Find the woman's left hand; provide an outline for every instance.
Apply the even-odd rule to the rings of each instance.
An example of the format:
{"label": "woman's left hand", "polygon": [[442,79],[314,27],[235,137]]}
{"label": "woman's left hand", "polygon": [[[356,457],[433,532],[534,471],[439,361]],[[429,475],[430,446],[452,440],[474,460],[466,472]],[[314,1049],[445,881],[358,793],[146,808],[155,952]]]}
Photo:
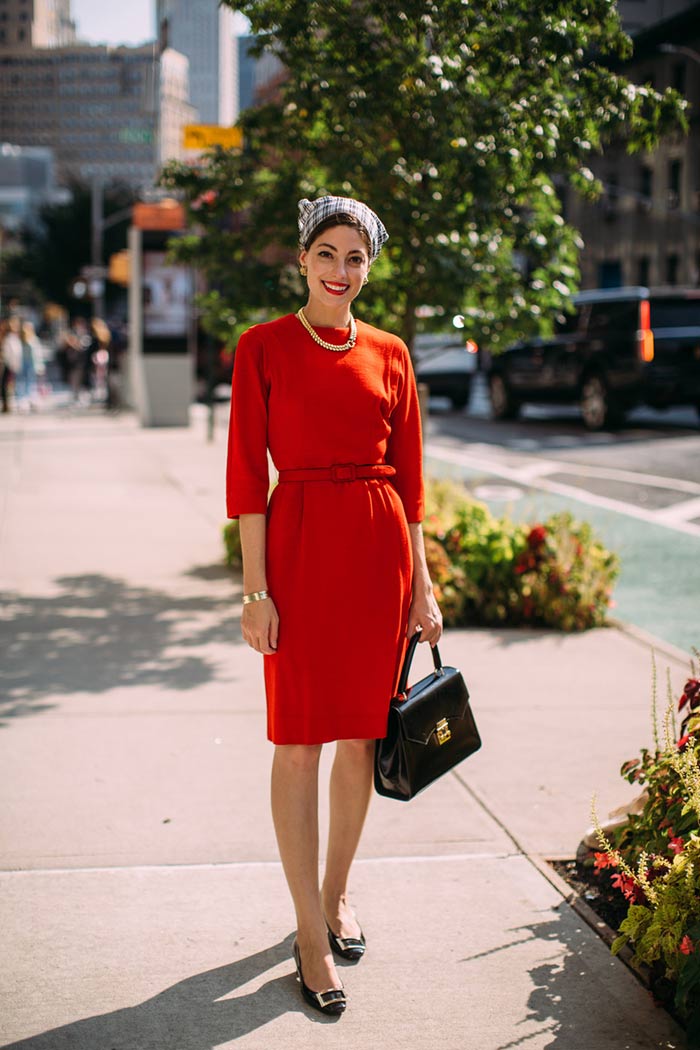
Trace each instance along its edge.
{"label": "woman's left hand", "polygon": [[414,593],[409,612],[407,635],[410,639],[419,626],[422,631],[420,642],[428,641],[432,646],[436,645],[442,635],[442,615],[431,586],[429,587],[421,587],[419,591]]}

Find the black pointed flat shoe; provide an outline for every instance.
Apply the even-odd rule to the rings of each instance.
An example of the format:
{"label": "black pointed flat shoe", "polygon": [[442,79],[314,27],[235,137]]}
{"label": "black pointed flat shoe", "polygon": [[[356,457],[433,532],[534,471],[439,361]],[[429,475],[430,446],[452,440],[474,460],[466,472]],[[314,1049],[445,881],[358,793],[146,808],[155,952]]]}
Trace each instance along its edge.
{"label": "black pointed flat shoe", "polygon": [[331,947],[335,954],[347,961],[357,962],[362,958],[366,950],[366,943],[364,935],[361,930],[360,938],[342,938],[335,935],[331,928],[327,923],[328,936]]}
{"label": "black pointed flat shoe", "polygon": [[320,992],[313,992],[305,983],[303,977],[300,952],[296,939],[293,946],[294,958],[297,974],[297,978],[300,984],[303,998],[312,1007],[327,1016],[337,1016],[345,1012],[347,1001],[343,988],[336,988]]}

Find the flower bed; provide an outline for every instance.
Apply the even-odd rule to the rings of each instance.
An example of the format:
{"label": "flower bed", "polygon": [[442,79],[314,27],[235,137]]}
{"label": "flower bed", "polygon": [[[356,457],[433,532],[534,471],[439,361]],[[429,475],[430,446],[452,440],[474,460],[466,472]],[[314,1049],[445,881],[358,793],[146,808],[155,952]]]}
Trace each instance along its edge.
{"label": "flower bed", "polygon": [[470,498],[464,488],[448,482],[430,482],[427,487],[427,511],[424,527],[428,563],[446,626],[477,625],[538,625],[570,631],[604,625],[611,602],[612,587],[618,572],[618,558],[604,548],[587,523],[578,522],[568,513],[554,515],[542,522],[524,525],[493,516],[485,505]]}
{"label": "flower bed", "polygon": [[[627,944],[632,950],[631,965],[647,968],[653,991],[687,1027],[690,1046],[700,1047],[700,680],[693,665],[677,707],[684,717],[679,731],[675,725],[675,700],[671,696],[661,730],[656,715],[656,682],[654,678],[654,750],[643,749],[639,758],[624,763],[620,773],[630,782],[643,787],[643,806],[622,825],[606,830],[596,823],[601,850],[591,851],[585,863],[592,889],[597,882],[603,897],[617,896],[617,906],[624,909],[612,949],[616,954]],[[596,908],[595,893],[583,895]]]}
{"label": "flower bed", "polygon": [[[464,488],[453,483],[432,481],[427,484],[424,530],[427,561],[446,626],[546,626],[572,632],[606,624],[613,584],[619,569],[618,558],[603,547],[588,523],[575,521],[570,514],[562,513],[530,525],[514,524],[508,517],[495,518],[484,504],[471,499]],[[225,558],[228,566],[241,567],[240,539],[237,520],[224,525]]]}

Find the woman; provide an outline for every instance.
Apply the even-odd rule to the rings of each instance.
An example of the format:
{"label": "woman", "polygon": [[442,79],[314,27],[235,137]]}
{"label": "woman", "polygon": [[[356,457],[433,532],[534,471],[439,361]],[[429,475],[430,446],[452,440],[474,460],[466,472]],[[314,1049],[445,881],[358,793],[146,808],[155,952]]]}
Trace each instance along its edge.
{"label": "woman", "polygon": [[21,368],[16,380],[16,395],[19,406],[30,410],[37,407],[37,384],[38,376],[43,374],[44,370],[42,349],[33,324],[27,320],[21,323],[20,335],[22,348],[22,361]]}
{"label": "woman", "polygon": [[[295,962],[304,1000],[326,1014],[342,1014],[347,1001],[331,955],[358,962],[367,944],[347,899],[348,876],[366,815],[372,786],[374,740],[385,735],[389,701],[394,691],[408,634],[422,628],[422,640],[435,644],[441,635],[441,617],[428,575],[422,537],[423,496],[419,407],[409,353],[400,339],[355,320],[349,311],[388,235],[377,215],[359,200],[328,196],[299,202],[300,271],[308,283],[308,301],[301,311],[249,329],[238,342],[234,369],[227,478],[228,514],[240,518],[244,582],[242,633],[247,644],[264,655],[269,737],[275,745],[272,773],[272,812],[281,858],[296,911]],[[323,887],[318,886],[318,765],[322,744],[337,740],[330,787],[331,813]],[[280,477],[268,506],[268,448]]]}

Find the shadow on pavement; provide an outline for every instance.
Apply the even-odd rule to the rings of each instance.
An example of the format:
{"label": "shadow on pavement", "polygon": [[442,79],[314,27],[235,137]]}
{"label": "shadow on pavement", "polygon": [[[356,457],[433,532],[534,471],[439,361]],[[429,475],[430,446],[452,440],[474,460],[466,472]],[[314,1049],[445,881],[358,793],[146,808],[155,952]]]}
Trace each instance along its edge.
{"label": "shadow on pavement", "polygon": [[96,694],[118,687],[159,684],[175,690],[191,690],[214,678],[215,666],[201,654],[191,651],[214,641],[235,642],[239,636],[238,617],[230,615],[231,598],[206,595],[184,596],[144,586],[132,586],[125,581],[98,574],[61,577],[54,581],[60,590],[58,594],[35,596],[7,591],[0,594],[0,606],[3,610],[1,667],[4,685],[0,701],[0,725],[10,718],[41,712],[54,705],[41,702],[44,698],[57,695]]}
{"label": "shadow on pavement", "polygon": [[[497,1050],[514,1050],[518,1047],[531,1045],[533,1038],[545,1036],[547,1050],[570,1050],[574,1047],[612,1046],[612,1033],[616,1041],[615,1046],[656,1046],[652,1036],[644,1027],[648,1014],[640,1010],[638,1023],[632,1003],[622,1015],[615,998],[603,995],[592,1001],[591,975],[586,971],[596,955],[587,950],[589,938],[597,948],[595,935],[587,930],[571,911],[567,903],[563,902],[551,911],[552,919],[511,929],[512,939],[486,952],[460,960],[470,962],[537,941],[552,946],[552,958],[529,968],[528,972],[532,985],[522,1023],[528,1025],[528,1031],[521,1036],[515,1032],[512,1039],[499,1045]],[[667,1020],[669,1037],[674,1034],[674,1022],[659,1008],[659,1014]],[[597,973],[599,991],[605,988],[606,978],[599,969]],[[590,1018],[586,1032],[581,1032],[581,1019]],[[609,965],[624,965],[610,957]],[[648,994],[639,988],[640,999]],[[640,1041],[640,1036],[647,1036],[650,1042]],[[539,1025],[536,1032],[532,1032],[531,1024]]]}
{"label": "shadow on pavement", "polygon": [[309,1015],[300,1000],[292,974],[270,980],[256,991],[244,995],[229,997],[238,989],[283,962],[290,961],[294,934],[289,934],[284,940],[264,950],[230,964],[187,978],[138,1005],[83,1019],[6,1045],[3,1050],[144,1050],[163,1050],[167,1047],[175,1047],[179,1050],[208,1050],[241,1037],[291,1011],[307,1013],[310,1021],[329,1024],[329,1019]]}

